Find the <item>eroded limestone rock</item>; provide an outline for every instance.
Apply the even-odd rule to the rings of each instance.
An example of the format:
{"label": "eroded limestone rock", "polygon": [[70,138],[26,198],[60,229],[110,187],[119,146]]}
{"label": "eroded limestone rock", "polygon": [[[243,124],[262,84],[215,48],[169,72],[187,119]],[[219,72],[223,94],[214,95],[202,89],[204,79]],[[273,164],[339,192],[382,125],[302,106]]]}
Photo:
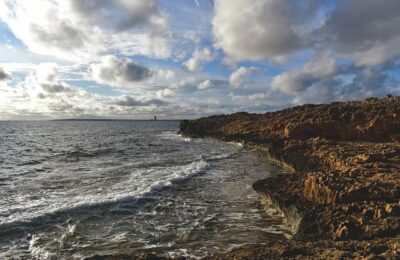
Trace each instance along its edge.
{"label": "eroded limestone rock", "polygon": [[392,259],[399,257],[400,217],[400,97],[389,97],[384,99],[370,98],[362,101],[338,102],[326,105],[307,105],[259,115],[244,113],[216,116],[189,121],[182,121],[181,133],[193,137],[211,137],[229,141],[238,141],[257,148],[264,152],[270,159],[295,172],[287,175],[274,176],[254,183],[254,188],[296,223],[294,240],[284,245],[277,243],[264,247],[235,250],[215,259],[275,259],[287,258],[310,259],[353,258],[364,259],[387,258]]}

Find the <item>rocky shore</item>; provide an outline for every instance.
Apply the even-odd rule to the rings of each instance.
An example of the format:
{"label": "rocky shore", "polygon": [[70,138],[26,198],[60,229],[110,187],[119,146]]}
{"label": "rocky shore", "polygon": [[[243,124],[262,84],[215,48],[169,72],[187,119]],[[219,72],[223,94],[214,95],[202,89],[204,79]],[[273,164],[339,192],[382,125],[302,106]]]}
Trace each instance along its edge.
{"label": "rocky shore", "polygon": [[241,142],[248,146],[255,147],[264,152],[269,159],[290,170],[290,174],[272,176],[253,184],[254,189],[259,193],[262,202],[279,209],[286,218],[294,234],[293,238],[285,243],[271,243],[266,246],[237,249],[228,253],[212,257],[214,259],[273,259],[292,258],[305,259],[400,259],[400,97],[388,97],[383,99],[371,98],[362,101],[340,102],[324,105],[305,105],[270,113],[260,114],[237,113],[230,115],[211,116],[181,123],[181,133],[186,136],[203,138],[208,137],[228,141]]}

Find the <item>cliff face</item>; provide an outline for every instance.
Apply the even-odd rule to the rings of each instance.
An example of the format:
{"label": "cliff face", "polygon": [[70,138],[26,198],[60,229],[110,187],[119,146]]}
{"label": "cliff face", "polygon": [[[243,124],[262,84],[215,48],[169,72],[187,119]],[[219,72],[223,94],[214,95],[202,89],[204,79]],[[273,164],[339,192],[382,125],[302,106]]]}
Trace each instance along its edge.
{"label": "cliff face", "polygon": [[229,141],[239,141],[264,151],[270,159],[292,170],[292,174],[275,176],[255,182],[253,188],[259,192],[263,201],[280,209],[287,217],[295,234],[294,240],[286,244],[273,244],[266,248],[241,249],[219,257],[256,258],[254,254],[268,258],[278,257],[301,258],[306,256],[310,258],[363,257],[373,256],[392,257],[400,256],[400,97],[389,97],[384,99],[369,98],[363,101],[356,101],[323,105],[307,105],[259,115],[244,113],[207,117],[181,123],[181,134],[193,137],[211,137]]}

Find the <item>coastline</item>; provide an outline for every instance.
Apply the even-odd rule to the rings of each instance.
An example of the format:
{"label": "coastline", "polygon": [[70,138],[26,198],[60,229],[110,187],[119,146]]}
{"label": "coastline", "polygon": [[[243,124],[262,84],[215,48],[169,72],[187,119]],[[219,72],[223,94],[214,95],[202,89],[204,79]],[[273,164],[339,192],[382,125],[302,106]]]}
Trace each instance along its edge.
{"label": "coastline", "polygon": [[181,134],[188,137],[197,138],[210,137],[225,141],[239,142],[258,149],[263,152],[269,160],[290,170],[290,174],[274,176],[255,182],[252,187],[258,192],[263,203],[267,203],[280,210],[285,216],[295,235],[288,243],[271,243],[267,246],[236,249],[228,253],[211,257],[215,259],[240,258],[255,259],[294,258],[325,259],[348,258],[374,258],[378,257],[392,259],[400,256],[400,97],[388,97],[384,99],[370,98],[362,101],[338,102],[326,105],[307,105],[259,115],[244,113],[216,116],[181,122]]}

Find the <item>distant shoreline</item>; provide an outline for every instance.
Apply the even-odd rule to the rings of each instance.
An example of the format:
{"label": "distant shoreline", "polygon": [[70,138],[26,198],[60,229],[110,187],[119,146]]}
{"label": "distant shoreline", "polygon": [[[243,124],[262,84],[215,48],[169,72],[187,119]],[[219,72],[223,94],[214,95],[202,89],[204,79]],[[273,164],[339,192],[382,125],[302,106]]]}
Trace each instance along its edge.
{"label": "distant shoreline", "polygon": [[155,120],[151,119],[50,119],[46,120],[45,119],[41,120],[0,120],[0,123],[9,122],[75,122],[79,121],[86,122],[84,121],[91,122],[95,122],[118,121],[116,122],[129,121],[148,122],[153,122],[162,121],[167,122],[165,121],[177,122],[185,120],[186,119],[159,119]]}
{"label": "distant shoreline", "polygon": [[158,120],[150,119],[55,119],[53,120],[45,120],[48,121],[85,121],[147,121],[151,122],[164,121],[181,121],[185,119],[156,119]]}

